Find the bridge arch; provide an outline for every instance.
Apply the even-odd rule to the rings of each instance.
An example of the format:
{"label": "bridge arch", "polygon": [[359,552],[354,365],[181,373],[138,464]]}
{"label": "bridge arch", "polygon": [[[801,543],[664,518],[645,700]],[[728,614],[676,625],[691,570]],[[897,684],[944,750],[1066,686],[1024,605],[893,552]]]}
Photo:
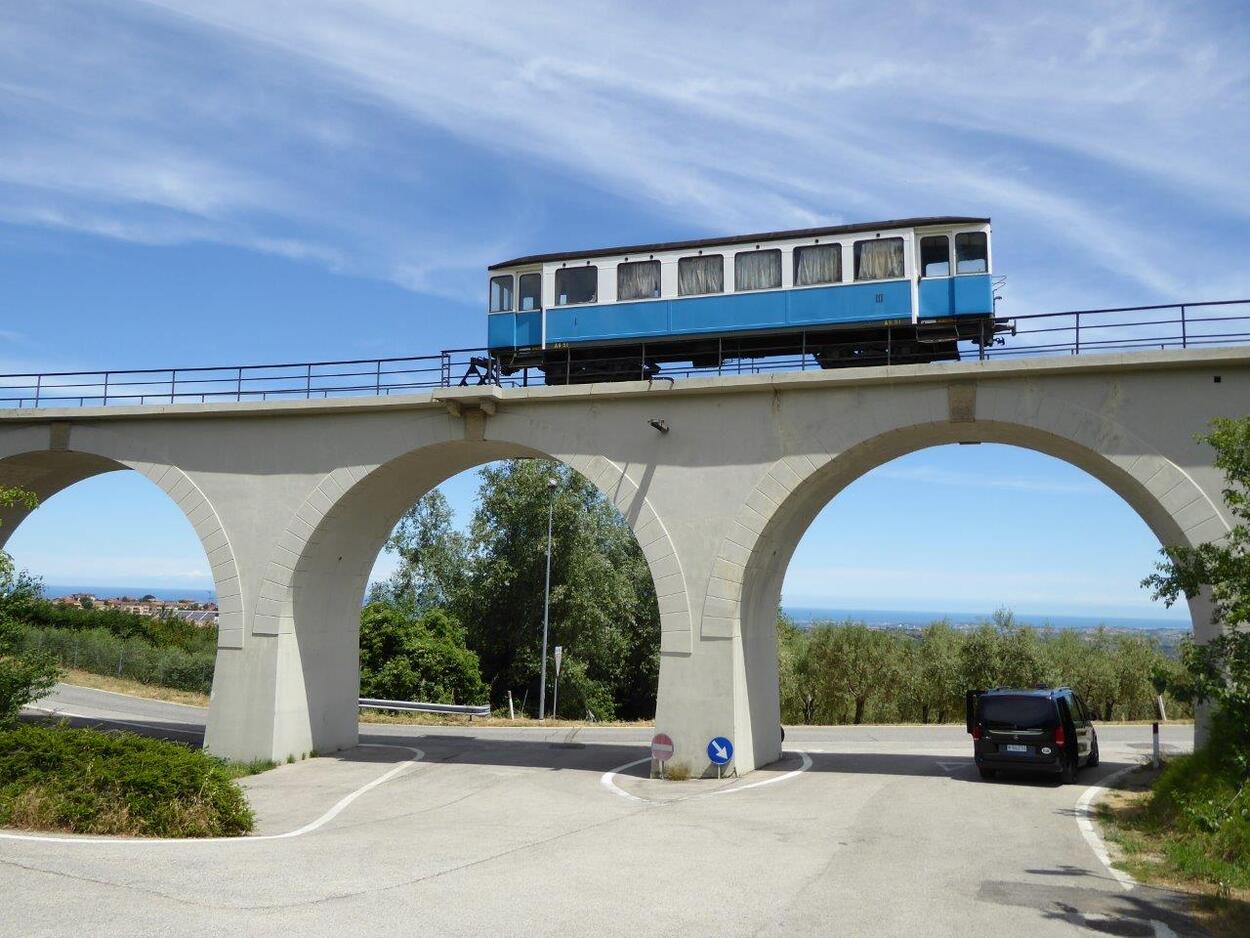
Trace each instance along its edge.
{"label": "bridge arch", "polygon": [[[461,418],[433,415],[422,417],[407,444],[368,464],[341,467],[328,472],[312,489],[279,537],[261,583],[250,630],[257,642],[275,638],[282,647],[276,654],[278,712],[268,747],[277,752],[333,751],[354,745],[357,739],[359,682],[358,649],[360,611],[372,566],[394,526],[415,501],[456,474],[493,461],[510,458],[543,458],[563,463],[589,480],[626,519],[646,559],[656,590],[664,649],[689,652],[691,639],[689,599],[680,560],[664,524],[640,486],[623,466],[580,445],[575,434],[544,422],[501,414],[488,419],[485,433],[473,431],[474,418],[465,418],[461,434]],[[227,754],[237,736],[226,728],[233,720],[210,718],[209,747]]]}
{"label": "bridge arch", "polygon": [[[774,462],[755,486],[719,545],[701,619],[701,637],[737,639],[743,648],[743,683],[757,766],[780,756],[779,698],[775,620],[785,574],[798,543],[824,506],[855,480],[887,462],[924,448],[953,443],[999,443],[1033,450],[1074,465],[1105,484],[1133,508],[1162,544],[1194,545],[1220,538],[1230,529],[1215,500],[1180,467],[1123,426],[1103,415],[1051,403],[1049,418],[973,419],[967,409],[956,420],[955,394],[951,395],[951,410],[935,419],[885,428],[856,438],[841,428],[822,441],[822,451],[786,456]],[[1192,625],[1200,640],[1214,633],[1208,601],[1200,596],[1189,602]]]}
{"label": "bridge arch", "polygon": [[[229,647],[242,641],[244,605],[237,563],[229,537],[216,510],[203,491],[183,470],[171,464],[147,461],[118,453],[64,448],[30,448],[28,440],[10,439],[0,450],[0,484],[21,487],[33,492],[41,502],[83,480],[109,472],[132,470],[143,475],[172,500],[193,528],[209,562],[219,609],[218,647]],[[31,511],[16,505],[0,512],[0,549],[5,545]]]}

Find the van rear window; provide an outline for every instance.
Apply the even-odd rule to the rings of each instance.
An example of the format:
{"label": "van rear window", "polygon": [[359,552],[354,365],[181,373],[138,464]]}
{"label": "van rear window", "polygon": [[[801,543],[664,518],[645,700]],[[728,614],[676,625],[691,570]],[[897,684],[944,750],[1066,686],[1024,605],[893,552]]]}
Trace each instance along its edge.
{"label": "van rear window", "polygon": [[988,728],[1015,729],[1048,728],[1057,724],[1057,711],[1055,703],[1049,698],[1026,696],[982,696],[979,701],[979,710],[982,723]]}

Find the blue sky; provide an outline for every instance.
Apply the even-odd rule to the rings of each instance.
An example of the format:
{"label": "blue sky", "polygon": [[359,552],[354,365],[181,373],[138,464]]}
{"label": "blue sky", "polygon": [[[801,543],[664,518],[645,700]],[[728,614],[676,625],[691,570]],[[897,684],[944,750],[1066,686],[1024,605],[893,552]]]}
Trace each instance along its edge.
{"label": "blue sky", "polygon": [[[0,372],[252,362],[415,353],[483,341],[483,266],[494,260],[539,251],[926,214],[992,215],[1005,313],[1250,295],[1246,229],[1250,208],[1249,18],[1240,4],[1099,3],[1028,8],[1013,3],[949,4],[634,4],[527,5],[120,0],[10,5],[0,29]],[[1153,560],[1154,540],[1115,497],[1062,464],[992,446],[920,452],[861,481],[833,502],[800,548],[787,581],[786,598],[892,607],[985,595],[985,604],[1097,604],[1128,614],[1144,607],[1136,581]],[[136,583],[204,579],[203,556],[171,510],[137,478],[90,481],[49,501],[11,540],[16,557],[53,580]],[[931,474],[964,510],[918,518],[888,490],[908,483],[906,473]],[[994,510],[975,510],[987,476]],[[472,482],[456,483],[456,503],[466,509]],[[1004,556],[1023,558],[1000,574]]]}

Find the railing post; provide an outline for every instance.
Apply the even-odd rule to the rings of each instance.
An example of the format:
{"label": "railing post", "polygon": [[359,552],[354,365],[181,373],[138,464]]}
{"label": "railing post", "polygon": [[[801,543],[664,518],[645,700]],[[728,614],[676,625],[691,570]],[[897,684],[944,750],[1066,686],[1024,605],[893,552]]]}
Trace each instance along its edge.
{"label": "railing post", "polygon": [[308,363],[306,366],[306,399],[311,399],[311,372],[312,364]]}
{"label": "railing post", "polygon": [[42,375],[37,375],[36,378],[37,378],[35,392],[35,407],[38,408],[40,402],[41,392],[41,387]]}
{"label": "railing post", "polygon": [[177,369],[171,369],[170,390],[170,403],[171,405],[175,402],[176,386],[176,379]]}
{"label": "railing post", "polygon": [[382,362],[380,358],[375,364],[375,396],[381,396],[381,384]]}
{"label": "railing post", "polygon": [[102,406],[107,406],[108,398],[108,392],[110,376],[110,372],[104,372],[103,395]]}
{"label": "railing post", "polygon": [[1180,320],[1182,336],[1182,349],[1187,348],[1187,334],[1186,311],[1185,305],[1180,305],[1181,316]]}
{"label": "railing post", "polygon": [[1075,326],[1074,355],[1080,355],[1080,312],[1074,313]]}
{"label": "railing post", "polygon": [[238,366],[236,370],[236,402],[241,402],[242,366]]}
{"label": "railing post", "polygon": [[982,319],[979,325],[980,338],[979,343],[979,359],[983,361],[986,359],[985,321]]}

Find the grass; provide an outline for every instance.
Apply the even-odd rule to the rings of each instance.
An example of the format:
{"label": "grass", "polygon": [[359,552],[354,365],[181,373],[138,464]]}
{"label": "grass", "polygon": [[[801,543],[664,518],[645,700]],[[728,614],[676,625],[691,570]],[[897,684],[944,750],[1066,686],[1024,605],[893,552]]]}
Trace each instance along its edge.
{"label": "grass", "polygon": [[235,778],[271,767],[260,761],[231,765],[188,746],[131,734],[72,728],[64,724],[24,724],[0,733],[0,827],[91,834],[172,837],[237,836],[251,831],[255,819]]}
{"label": "grass", "polygon": [[199,692],[175,689],[157,685],[146,684],[135,680],[98,674],[74,668],[65,668],[61,679],[62,683],[80,686],[145,698],[203,707],[209,706],[209,696]]}
{"label": "grass", "polygon": [[1145,767],[1133,773],[1099,805],[1099,816],[1108,839],[1120,848],[1118,865],[1142,882],[1190,893],[1195,898],[1195,917],[1218,938],[1250,935],[1250,811],[1239,802],[1247,797],[1229,777],[1228,770],[1209,750],[1171,760],[1162,771]]}

